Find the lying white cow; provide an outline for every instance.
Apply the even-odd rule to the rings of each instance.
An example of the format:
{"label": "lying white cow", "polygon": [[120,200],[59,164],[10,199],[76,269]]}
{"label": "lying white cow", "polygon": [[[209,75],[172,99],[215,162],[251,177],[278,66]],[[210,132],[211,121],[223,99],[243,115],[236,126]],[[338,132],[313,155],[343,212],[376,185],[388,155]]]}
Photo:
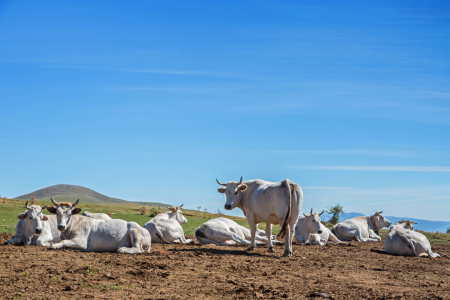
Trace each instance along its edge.
{"label": "lying white cow", "polygon": [[49,212],[57,215],[58,230],[61,231],[61,237],[62,241],[59,243],[52,243],[49,248],[54,249],[66,248],[77,249],[83,251],[110,252],[116,252],[132,254],[137,253],[150,252],[151,244],[151,238],[149,232],[136,223],[117,219],[104,220],[89,218],[77,215],[82,209],[74,207],[79,203],[79,199],[73,204],[66,202],[57,203],[51,198],[52,203],[57,207],[46,207]]}
{"label": "lying white cow", "polygon": [[295,228],[295,237],[298,243],[302,243],[309,244],[307,243],[314,244],[310,241],[311,239],[311,234],[319,234],[319,239],[315,235],[313,239],[321,241],[320,245],[340,244],[344,243],[338,239],[331,231],[322,224],[319,217],[325,212],[323,210],[320,214],[314,213],[311,208],[310,216],[305,214],[303,218],[299,218],[297,224]]}
{"label": "lying white cow", "polygon": [[159,214],[152,219],[144,225],[144,228],[148,230],[154,243],[178,243],[180,242],[186,244],[186,243],[193,244],[194,242],[193,240],[185,238],[183,229],[180,224],[184,224],[188,221],[183,215],[181,209],[180,209],[183,205],[179,207],[168,207],[171,211]]}
{"label": "lying white cow", "polygon": [[377,234],[379,229],[390,226],[391,222],[381,215],[382,212],[377,212],[371,216],[367,216],[357,217],[343,221],[333,226],[332,231],[340,241],[350,241],[355,240],[360,242],[381,241],[381,238]]}
{"label": "lying white cow", "polygon": [[419,257],[428,256],[431,258],[439,258],[440,255],[432,252],[430,243],[424,235],[418,232],[408,229],[407,229],[400,225],[393,225],[390,230],[385,240],[384,245],[385,251],[390,254],[396,255],[409,256],[417,256]]}
{"label": "lying white cow", "polygon": [[[250,245],[251,241],[251,234],[250,230],[229,219],[220,217],[220,218],[212,219],[206,222],[196,229],[194,233],[196,239],[202,244],[212,244],[220,246],[226,246],[238,244]],[[267,243],[268,239],[264,231],[257,228],[255,237],[257,245],[263,245]],[[275,236],[272,236],[273,242],[278,243],[275,239]]]}
{"label": "lying white cow", "polygon": [[15,235],[12,239],[7,241],[5,244],[17,244],[45,246],[49,246],[51,242],[61,242],[60,233],[57,229],[57,222],[55,216],[45,216],[42,212],[47,206],[42,208],[38,205],[34,205],[28,206],[28,200],[25,206],[28,210],[23,213],[18,215],[19,221],[16,226]]}
{"label": "lying white cow", "polygon": [[404,221],[401,221],[397,223],[393,224],[395,225],[399,225],[402,226],[402,227],[407,229],[414,230],[414,225],[412,224],[416,224],[418,223],[408,220]]}
{"label": "lying white cow", "polygon": [[[282,227],[279,236],[285,236],[285,248],[283,256],[292,256],[292,242],[294,235],[294,230],[301,208],[303,196],[300,186],[287,179],[277,183],[260,180],[251,180],[243,183],[241,178],[240,182],[231,181],[226,184],[220,182],[216,179],[219,184],[225,186],[219,188],[218,191],[226,195],[226,200],[225,209],[230,210],[236,207],[240,208],[244,212],[251,230],[251,243],[247,250],[253,250],[256,246],[256,231],[258,223],[266,223],[266,236],[270,237],[272,234],[272,224],[278,224]],[[268,239],[268,252],[274,252],[272,240]]]}
{"label": "lying white cow", "polygon": [[82,216],[84,216],[96,219],[107,220],[111,219],[111,216],[115,214],[115,213],[108,214],[102,213],[92,213],[88,211],[86,211],[82,213]]}

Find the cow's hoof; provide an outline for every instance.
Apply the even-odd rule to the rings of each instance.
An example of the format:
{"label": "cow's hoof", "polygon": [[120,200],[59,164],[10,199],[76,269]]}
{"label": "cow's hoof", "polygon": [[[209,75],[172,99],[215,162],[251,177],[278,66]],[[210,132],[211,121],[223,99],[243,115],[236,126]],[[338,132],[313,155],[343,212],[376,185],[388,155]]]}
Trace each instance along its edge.
{"label": "cow's hoof", "polygon": [[293,255],[292,252],[288,251],[284,251],[283,256],[284,257],[291,257]]}
{"label": "cow's hoof", "polygon": [[8,242],[4,242],[4,245],[11,245],[13,243],[6,241]]}
{"label": "cow's hoof", "polygon": [[269,247],[267,250],[267,252],[275,252],[273,247]]}
{"label": "cow's hoof", "polygon": [[249,246],[247,249],[247,251],[251,251],[255,249],[254,248],[253,246]]}
{"label": "cow's hoof", "polygon": [[122,248],[120,248],[116,251],[119,253],[125,253],[124,249]]}

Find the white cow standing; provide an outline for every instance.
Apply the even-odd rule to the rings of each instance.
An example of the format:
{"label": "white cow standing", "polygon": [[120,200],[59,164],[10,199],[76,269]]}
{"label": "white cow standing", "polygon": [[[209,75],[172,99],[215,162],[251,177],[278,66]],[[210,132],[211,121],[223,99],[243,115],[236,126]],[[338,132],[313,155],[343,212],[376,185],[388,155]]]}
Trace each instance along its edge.
{"label": "white cow standing", "polygon": [[116,252],[132,254],[138,253],[150,252],[151,244],[151,237],[148,231],[135,222],[127,222],[123,220],[115,219],[104,220],[89,218],[77,215],[82,209],[74,207],[79,203],[79,199],[73,204],[66,202],[57,203],[51,198],[52,203],[57,207],[46,207],[49,212],[57,215],[58,230],[61,231],[61,237],[62,241],[58,243],[52,243],[49,248],[54,249],[69,248],[84,251],[109,252]]}
{"label": "white cow standing", "polygon": [[112,215],[116,214],[114,213],[109,214],[101,213],[92,213],[88,211],[84,211],[82,214],[82,216],[90,217],[91,218],[105,220],[112,219]]}
{"label": "white cow standing", "polygon": [[34,205],[28,206],[28,200],[24,206],[28,209],[23,213],[18,215],[19,221],[16,226],[15,235],[12,239],[8,240],[5,244],[21,244],[28,245],[49,246],[51,242],[58,242],[61,240],[60,233],[57,229],[56,220],[56,216],[45,216],[42,212],[47,206],[42,208],[38,205]]}
{"label": "white cow standing", "polygon": [[[319,243],[315,243],[321,245],[342,244],[343,242],[338,239],[331,231],[322,224],[319,217],[325,212],[323,211],[319,214],[316,213],[311,209],[310,215],[303,214],[304,216],[303,218],[299,218],[297,224],[295,228],[295,237],[298,243],[302,243],[309,244],[315,244],[311,242],[311,235],[313,235],[314,241],[319,240]],[[318,234],[318,237],[317,237],[313,234]]]}
{"label": "white cow standing", "polygon": [[381,239],[375,232],[384,227],[389,227],[392,223],[380,214],[383,212],[377,212],[371,216],[365,216],[357,217],[343,221],[333,226],[332,231],[340,241],[350,241],[355,240],[360,242],[381,241]]}
{"label": "white cow standing", "polygon": [[[262,180],[253,180],[242,182],[242,176],[240,182],[231,181],[225,184],[220,182],[216,179],[217,183],[225,187],[219,187],[218,192],[226,194],[226,200],[225,209],[230,210],[236,207],[241,209],[246,217],[251,230],[251,243],[247,250],[253,250],[256,246],[256,228],[258,223],[266,223],[266,236],[270,237],[272,234],[272,224],[279,224],[282,228],[279,235],[285,237],[285,248],[283,256],[292,256],[292,240],[294,236],[294,230],[301,208],[303,196],[300,186],[292,182],[288,179],[275,183]],[[267,252],[274,252],[272,240],[269,238]]]}
{"label": "white cow standing", "polygon": [[[212,244],[220,246],[226,246],[238,244],[246,245],[250,245],[251,241],[251,234],[250,230],[232,220],[221,217],[219,218],[209,220],[196,229],[194,233],[195,237],[200,244]],[[257,229],[255,237],[257,245],[263,245],[269,243],[265,231]],[[275,236],[272,236],[273,242],[278,243],[275,239]]]}
{"label": "white cow standing", "polygon": [[422,234],[418,232],[405,228],[400,225],[393,225],[390,230],[385,240],[384,245],[385,251],[390,254],[396,255],[425,257],[428,256],[431,258],[439,258],[440,255],[432,252],[430,243],[426,237]]}
{"label": "white cow standing", "polygon": [[183,215],[181,209],[182,205],[178,207],[168,207],[171,211],[159,214],[152,219],[144,225],[144,228],[148,230],[154,243],[169,243],[167,244],[176,243],[192,244],[195,242],[193,240],[185,238],[183,229],[180,225],[187,223],[187,219]]}

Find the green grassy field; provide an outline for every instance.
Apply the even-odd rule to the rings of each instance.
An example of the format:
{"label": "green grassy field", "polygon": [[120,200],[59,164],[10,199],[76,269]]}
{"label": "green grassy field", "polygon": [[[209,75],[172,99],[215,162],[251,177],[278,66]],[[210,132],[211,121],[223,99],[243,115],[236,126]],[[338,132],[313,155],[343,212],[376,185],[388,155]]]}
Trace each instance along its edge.
{"label": "green grassy field", "polygon": [[[154,209],[160,212],[164,212],[168,211],[166,207],[156,207],[133,204],[88,204],[80,203],[78,206],[84,211],[89,211],[95,213],[101,212],[105,213],[114,212],[115,214],[112,218],[136,222],[142,226],[153,218],[149,214],[143,215],[140,212],[140,208],[145,207],[149,212]],[[0,232],[14,233],[18,220],[17,216],[25,211],[25,201],[23,200],[0,198]],[[215,214],[192,210],[183,210],[183,214],[187,218],[188,222],[182,226],[186,235],[193,235],[196,228],[210,219],[221,217],[225,217],[234,220],[239,224],[248,228],[247,220],[244,218]],[[38,201],[35,203],[42,206],[47,205],[51,205],[51,201]],[[276,224],[273,228],[274,235],[278,233],[281,227]],[[45,210],[44,213],[48,215],[51,214]],[[262,225],[260,229],[265,229],[265,225]]]}

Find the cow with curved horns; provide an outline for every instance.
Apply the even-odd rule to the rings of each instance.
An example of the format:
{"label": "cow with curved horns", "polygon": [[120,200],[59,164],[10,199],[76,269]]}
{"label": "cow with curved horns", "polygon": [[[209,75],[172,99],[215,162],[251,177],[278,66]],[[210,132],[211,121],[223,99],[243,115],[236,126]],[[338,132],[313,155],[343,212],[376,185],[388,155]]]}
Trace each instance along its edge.
{"label": "cow with curved horns", "polygon": [[183,215],[181,209],[182,205],[178,207],[173,206],[169,206],[170,212],[161,213],[156,216],[151,220],[144,225],[144,228],[148,230],[152,238],[152,242],[161,243],[169,243],[167,244],[176,243],[192,244],[195,242],[193,240],[185,238],[183,229],[180,225],[187,223],[187,219]]}
{"label": "cow with curved horns", "polygon": [[25,205],[27,211],[18,215],[19,222],[16,226],[16,234],[12,239],[7,241],[5,244],[17,244],[45,246],[49,246],[51,242],[60,242],[60,233],[56,228],[56,217],[52,216],[47,216],[42,213],[46,206],[42,208],[38,205],[34,205],[28,206],[28,200]]}
{"label": "cow with curved horns", "polygon": [[54,249],[66,248],[75,249],[83,251],[110,252],[116,252],[132,254],[138,253],[150,252],[151,244],[151,238],[149,232],[136,223],[117,219],[112,219],[104,220],[89,218],[78,215],[82,209],[76,207],[79,201],[79,198],[75,203],[63,202],[57,203],[51,198],[52,203],[57,207],[47,207],[47,210],[57,216],[57,227],[61,234],[62,241],[58,243],[52,243],[49,248]]}
{"label": "cow with curved horns", "polygon": [[314,236],[314,239],[321,241],[318,244],[322,245],[327,244],[327,245],[334,244],[342,244],[343,242],[338,239],[332,232],[321,223],[320,216],[325,212],[323,211],[319,214],[315,213],[312,208],[310,214],[311,215],[302,214],[305,216],[298,220],[297,224],[295,228],[295,235],[297,242],[306,244],[309,243],[314,244],[310,241],[311,239],[311,235],[317,234],[320,237]]}
{"label": "cow with curved horns", "polygon": [[381,239],[378,234],[378,230],[391,225],[391,222],[383,216],[382,217],[382,212],[377,212],[371,216],[366,216],[356,217],[341,222],[333,226],[332,231],[340,241],[350,241],[355,240],[360,242],[381,241]]}
{"label": "cow with curved horns", "polygon": [[[242,176],[239,182],[231,181],[227,183],[221,183],[216,179],[217,183],[223,187],[218,188],[218,192],[226,194],[226,199],[225,210],[231,210],[237,207],[241,209],[246,217],[251,230],[251,243],[247,250],[253,250],[256,246],[255,238],[256,234],[257,224],[262,222],[266,224],[266,237],[272,237],[272,224],[278,224],[282,227],[279,236],[285,236],[285,248],[283,256],[292,256],[292,241],[294,234],[294,230],[301,208],[303,197],[302,191],[299,185],[287,179],[280,182],[270,182],[262,180],[251,180],[242,182]],[[268,239],[268,252],[274,252],[272,239]]]}

